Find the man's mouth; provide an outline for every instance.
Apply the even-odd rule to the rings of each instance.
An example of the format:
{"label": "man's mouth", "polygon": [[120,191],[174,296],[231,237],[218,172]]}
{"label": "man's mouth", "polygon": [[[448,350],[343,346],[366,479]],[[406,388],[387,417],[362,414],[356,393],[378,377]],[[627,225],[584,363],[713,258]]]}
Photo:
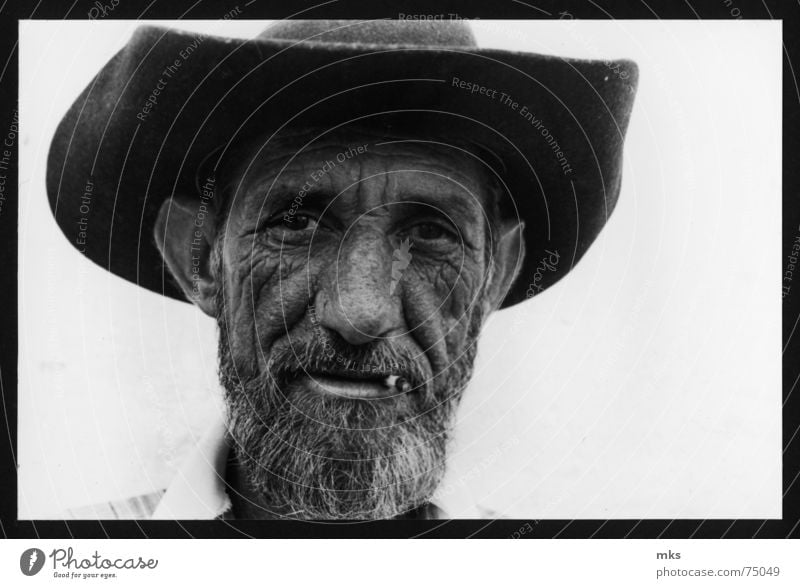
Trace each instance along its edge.
{"label": "man's mouth", "polygon": [[410,392],[413,388],[408,380],[396,374],[379,374],[372,376],[351,376],[347,375],[317,372],[300,374],[295,381],[300,387],[320,393],[349,398],[364,399],[374,399],[387,398]]}

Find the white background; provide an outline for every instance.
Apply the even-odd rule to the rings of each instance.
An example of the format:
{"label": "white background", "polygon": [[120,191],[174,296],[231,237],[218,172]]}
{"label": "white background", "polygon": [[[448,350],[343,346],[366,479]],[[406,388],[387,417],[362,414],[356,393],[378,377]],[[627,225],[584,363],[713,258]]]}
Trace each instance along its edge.
{"label": "white background", "polygon": [[[657,21],[474,23],[478,45],[575,57],[635,59],[640,69],[640,85],[627,139],[622,192],[617,209],[595,245],[567,278],[531,301],[492,316],[482,336],[476,375],[464,399],[446,487],[466,489],[477,502],[501,515],[529,518],[756,518],[780,517],[780,305],[781,37],[780,22],[732,21]],[[21,22],[20,126],[21,177],[19,296],[19,518],[61,517],[65,509],[144,493],[165,487],[179,462],[221,406],[215,373],[214,323],[192,307],[141,290],[87,262],[64,238],[49,214],[44,182],[48,147],[58,121],[97,70],[126,42],[138,22]],[[180,28],[243,38],[260,32],[266,22],[181,22]]]}

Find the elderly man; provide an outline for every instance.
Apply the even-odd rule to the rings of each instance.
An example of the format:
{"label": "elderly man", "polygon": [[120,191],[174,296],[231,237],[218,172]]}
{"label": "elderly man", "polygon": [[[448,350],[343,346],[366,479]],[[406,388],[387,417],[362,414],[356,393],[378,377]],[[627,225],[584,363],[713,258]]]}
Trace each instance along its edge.
{"label": "elderly man", "polygon": [[[54,215],[70,241],[89,258],[122,277],[167,296],[192,302],[219,325],[219,374],[227,405],[227,422],[212,429],[156,507],[155,518],[293,518],[311,519],[446,518],[433,499],[444,472],[452,418],[471,375],[480,329],[490,312],[524,301],[553,284],[580,259],[608,218],[619,193],[622,145],[636,85],[636,65],[562,59],[478,48],[465,22],[289,21],[274,24],[250,42],[198,36],[145,27],[100,72],[60,123],[49,156],[48,191]],[[155,500],[137,500],[143,516],[155,506]]]}

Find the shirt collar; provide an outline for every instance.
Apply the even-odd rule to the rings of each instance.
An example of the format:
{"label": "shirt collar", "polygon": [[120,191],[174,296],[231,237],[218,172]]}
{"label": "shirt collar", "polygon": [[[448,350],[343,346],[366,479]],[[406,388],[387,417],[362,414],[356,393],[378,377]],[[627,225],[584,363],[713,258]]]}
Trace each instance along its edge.
{"label": "shirt collar", "polygon": [[154,513],[152,519],[215,519],[231,508],[231,503],[225,488],[225,469],[229,449],[226,437],[226,428],[224,422],[220,417],[215,420],[179,468]]}
{"label": "shirt collar", "polygon": [[[181,465],[152,516],[153,519],[187,520],[196,519],[216,519],[231,509],[231,501],[226,491],[225,476],[225,469],[230,448],[226,436],[227,429],[222,418],[216,418],[185,461]],[[437,492],[434,498],[433,504],[438,512],[438,518],[480,518],[480,514],[465,485],[460,485],[456,488],[448,487],[446,492]]]}

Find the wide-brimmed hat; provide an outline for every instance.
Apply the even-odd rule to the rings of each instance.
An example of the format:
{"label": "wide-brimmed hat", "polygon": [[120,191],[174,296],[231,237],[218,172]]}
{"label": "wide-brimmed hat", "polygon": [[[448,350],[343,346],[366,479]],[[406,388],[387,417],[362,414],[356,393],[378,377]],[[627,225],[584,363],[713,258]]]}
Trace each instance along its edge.
{"label": "wide-brimmed hat", "polygon": [[480,146],[509,199],[507,209],[524,220],[526,253],[518,279],[502,304],[505,308],[544,290],[572,269],[598,235],[615,206],[620,190],[623,142],[634,98],[638,75],[634,62],[571,59],[478,47],[468,25],[462,21],[280,21],[252,40],[214,37],[149,26],[138,28],[128,43],[101,70],[73,104],[57,128],[48,158],[47,189],[53,216],[70,242],[91,260],[125,279],[172,298],[188,300],[169,274],[154,241],[153,226],[162,202],[174,194],[202,198],[198,180],[208,159],[252,139],[304,128],[335,130],[349,124],[391,135],[421,135]]}

